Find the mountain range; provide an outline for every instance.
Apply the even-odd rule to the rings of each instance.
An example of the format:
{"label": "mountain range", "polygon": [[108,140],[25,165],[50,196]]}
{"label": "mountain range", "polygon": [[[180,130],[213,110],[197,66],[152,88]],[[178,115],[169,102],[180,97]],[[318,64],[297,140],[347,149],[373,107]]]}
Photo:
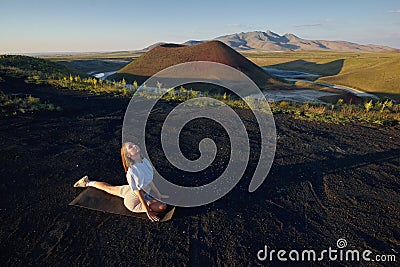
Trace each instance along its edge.
{"label": "mountain range", "polygon": [[[222,42],[234,49],[238,51],[297,51],[301,50],[326,51],[357,52],[378,52],[392,51],[397,50],[387,46],[373,45],[374,44],[365,45],[344,41],[312,40],[303,39],[293,34],[287,33],[289,34],[280,35],[269,30],[265,32],[261,31],[257,31],[236,33],[215,38],[212,40],[217,40]],[[182,44],[191,46],[209,41],[210,40],[190,40]],[[163,43],[157,43],[142,50],[147,51]]]}

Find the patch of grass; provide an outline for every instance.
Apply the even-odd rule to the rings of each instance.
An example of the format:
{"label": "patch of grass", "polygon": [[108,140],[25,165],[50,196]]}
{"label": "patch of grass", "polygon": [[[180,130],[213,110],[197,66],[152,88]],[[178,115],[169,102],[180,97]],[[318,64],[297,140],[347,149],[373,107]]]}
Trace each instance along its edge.
{"label": "patch of grass", "polygon": [[[140,96],[154,98],[160,98],[166,101],[177,102],[181,102],[201,96],[208,96],[217,99],[230,106],[236,108],[255,109],[268,113],[285,113],[293,115],[297,119],[341,124],[350,122],[369,123],[384,125],[397,125],[400,121],[400,104],[395,104],[389,100],[373,103],[372,101],[362,104],[364,105],[347,104],[341,99],[335,104],[295,103],[284,101],[277,103],[269,103],[269,108],[265,102],[250,98],[246,98],[245,101],[226,94],[210,94],[208,91],[202,92],[191,89],[187,89],[182,86],[168,91],[162,88],[160,83],[153,85],[151,93],[139,94]],[[47,80],[52,86],[87,91],[93,94],[110,94],[116,96],[132,97],[137,89],[137,82],[128,87],[125,78],[118,82],[108,80],[104,81],[94,78],[80,78],[80,76],[74,76],[70,75],[67,77],[63,77],[59,79]],[[203,101],[193,102],[193,104],[201,106],[208,104]],[[27,101],[32,104],[37,104],[35,99],[31,99]],[[143,84],[144,88],[148,86]]]}
{"label": "patch of grass", "polygon": [[58,77],[66,75],[70,73],[77,74],[81,74],[79,72],[60,64],[55,63],[48,60],[33,57],[18,55],[0,55],[0,75],[5,76],[19,78],[24,78],[32,76],[41,77],[39,78],[45,79],[49,77]]}
{"label": "patch of grass", "polygon": [[383,53],[328,52],[320,52],[305,51],[301,52],[281,52],[259,53],[255,54],[249,53],[243,53],[249,59],[258,65],[263,66],[286,70],[294,70],[307,72],[323,76],[316,81],[324,82],[347,86],[373,93],[381,93],[381,95],[400,101],[400,53],[391,52]]}
{"label": "patch of grass", "polygon": [[[376,124],[386,126],[396,125],[400,123],[400,104],[395,104],[390,100],[386,100],[382,102],[367,102],[363,105],[351,104],[347,104],[341,99],[335,104],[300,103],[283,101],[276,103],[268,103],[252,98],[245,98],[246,101],[238,99],[233,99],[229,96],[223,95],[215,95],[211,97],[217,99],[231,107],[256,110],[264,112],[268,114],[272,111],[273,114],[283,113],[287,114],[291,114],[294,118],[304,120],[338,124],[355,123]],[[198,97],[198,93],[183,94],[173,90],[166,92],[155,92],[152,94],[143,94],[140,96],[160,98],[163,95],[162,99],[168,101],[176,101],[181,102],[190,99]],[[202,107],[208,104],[204,101],[195,101],[191,103]]]}
{"label": "patch of grass", "polygon": [[31,95],[23,97],[11,96],[4,94],[4,92],[0,91],[0,116],[5,117],[14,116],[19,114],[30,113],[37,111],[60,111],[63,109],[57,105],[57,107],[50,103],[42,103],[40,99],[31,96]]}
{"label": "patch of grass", "polygon": [[353,58],[344,60],[344,64],[342,69],[337,75],[329,77],[323,77],[318,80],[324,82],[333,83],[358,88],[364,91],[371,92],[376,92],[394,94],[398,94],[397,100],[400,101],[400,56],[396,53],[396,57],[382,56],[359,58]]}
{"label": "patch of grass", "polygon": [[40,56],[41,58],[48,59],[54,61],[60,61],[89,60],[93,60],[98,59],[103,60],[107,60],[111,59],[116,60],[128,60],[136,58],[143,54],[143,52],[131,51],[118,51],[116,52],[105,52],[79,53],[73,54],[67,55],[69,54],[51,55],[44,55]]}
{"label": "patch of grass", "polygon": [[362,123],[384,125],[396,125],[400,123],[400,104],[393,104],[393,101],[388,100],[381,102],[372,103],[372,101],[364,103],[364,105],[346,104],[342,101],[339,100],[337,104],[322,104],[285,102],[275,103],[269,103],[273,113],[283,113],[292,114],[295,118],[310,121],[319,121],[327,123],[343,124],[346,123]]}
{"label": "patch of grass", "polygon": [[[124,78],[119,82],[107,80],[103,81],[103,80],[90,77],[86,78],[82,78],[78,75],[74,76],[70,74],[70,75],[62,77],[58,79],[49,79],[45,82],[57,88],[66,88],[74,90],[85,91],[89,91],[90,93],[95,95],[106,94],[125,96],[131,97],[136,90],[137,86],[134,82],[129,88]],[[31,82],[35,82],[34,80]]]}

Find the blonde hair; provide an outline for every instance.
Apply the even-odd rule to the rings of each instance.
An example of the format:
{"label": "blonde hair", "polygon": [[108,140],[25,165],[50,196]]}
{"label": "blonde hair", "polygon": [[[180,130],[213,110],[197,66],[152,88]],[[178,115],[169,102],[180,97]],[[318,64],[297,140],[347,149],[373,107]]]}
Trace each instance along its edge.
{"label": "blonde hair", "polygon": [[[135,162],[134,160],[127,156],[127,144],[131,142],[124,142],[122,145],[121,150],[120,150],[122,162],[125,172],[127,172],[130,166],[131,166],[136,163]],[[143,157],[140,153],[140,155],[143,160]]]}

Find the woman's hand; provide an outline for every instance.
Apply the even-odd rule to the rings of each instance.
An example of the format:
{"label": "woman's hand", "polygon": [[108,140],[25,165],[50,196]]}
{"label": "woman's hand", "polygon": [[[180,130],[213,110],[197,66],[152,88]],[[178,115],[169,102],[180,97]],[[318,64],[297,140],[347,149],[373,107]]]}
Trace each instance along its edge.
{"label": "woman's hand", "polygon": [[153,222],[155,221],[159,221],[159,217],[155,215],[157,214],[153,213],[155,212],[149,211],[147,213],[148,218]]}

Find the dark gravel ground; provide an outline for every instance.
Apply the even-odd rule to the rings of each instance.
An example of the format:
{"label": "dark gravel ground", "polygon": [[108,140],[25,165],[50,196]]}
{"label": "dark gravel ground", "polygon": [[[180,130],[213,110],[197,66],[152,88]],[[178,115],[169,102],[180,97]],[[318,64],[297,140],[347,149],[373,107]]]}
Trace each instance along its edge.
{"label": "dark gravel ground", "polygon": [[[0,235],[1,266],[159,266],[184,265],[199,266],[224,265],[231,266],[282,265],[276,257],[274,262],[257,260],[257,252],[267,245],[269,250],[294,250],[313,249],[318,252],[328,248],[337,249],[336,243],[341,237],[347,240],[347,249],[372,250],[371,258],[379,254],[394,255],[400,261],[400,126],[382,127],[352,124],[338,125],[296,120],[286,114],[276,114],[277,148],[274,163],[264,184],[252,194],[246,191],[257,160],[259,132],[249,110],[236,110],[246,124],[252,143],[252,156],[244,177],[232,191],[214,203],[196,208],[178,208],[172,221],[165,223],[152,223],[146,220],[114,215],[67,206],[81,191],[71,186],[82,175],[88,174],[93,179],[118,184],[126,183],[119,153],[123,116],[129,99],[117,97],[87,95],[86,93],[27,84],[17,79],[6,79],[0,85],[0,90],[8,94],[14,93],[29,94],[62,107],[61,112],[40,112],[0,119],[1,164],[0,207],[1,228]],[[181,149],[189,157],[196,156],[198,141],[205,137],[214,136],[219,149],[216,161],[206,172],[218,174],[229,156],[229,144],[222,128],[211,124],[206,119],[197,121],[182,134]],[[161,110],[150,117],[149,124],[153,126],[146,137],[152,146],[152,161],[157,169],[173,179],[191,176],[171,170],[158,146],[160,122],[174,104],[162,102],[157,106]],[[364,261],[354,262],[324,260],[313,264],[339,266],[372,264]],[[194,175],[193,180],[198,181],[199,177]],[[372,265],[381,265],[375,261]]]}

